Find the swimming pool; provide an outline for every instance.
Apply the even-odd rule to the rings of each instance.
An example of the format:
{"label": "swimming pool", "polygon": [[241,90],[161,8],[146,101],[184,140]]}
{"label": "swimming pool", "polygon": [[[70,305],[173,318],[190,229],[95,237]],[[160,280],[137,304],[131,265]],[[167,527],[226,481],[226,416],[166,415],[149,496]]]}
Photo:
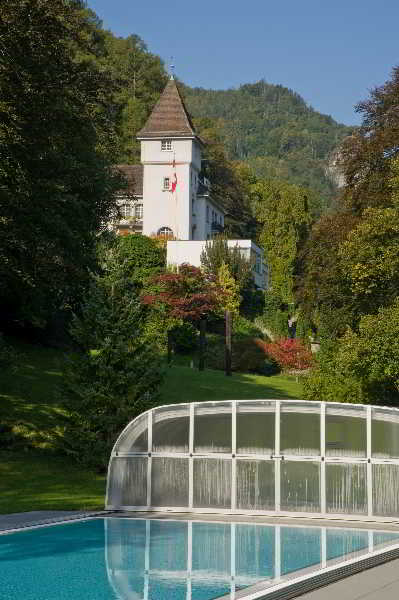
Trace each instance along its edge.
{"label": "swimming pool", "polygon": [[38,528],[0,536],[0,599],[5,600],[211,600],[223,597],[235,599],[245,590],[250,594],[259,589],[266,588],[300,573],[313,572],[355,557],[364,557],[373,551],[399,545],[399,531],[384,531],[261,524],[210,522],[185,520],[129,519],[112,517]]}

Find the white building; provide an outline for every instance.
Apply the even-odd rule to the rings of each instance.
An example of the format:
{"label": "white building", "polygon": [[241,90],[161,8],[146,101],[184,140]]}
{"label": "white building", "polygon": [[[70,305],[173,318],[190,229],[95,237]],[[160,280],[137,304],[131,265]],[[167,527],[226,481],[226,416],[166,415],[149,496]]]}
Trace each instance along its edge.
{"label": "white building", "polygon": [[[210,183],[202,176],[201,167],[203,142],[196,133],[178,89],[175,80],[171,77],[165,89],[142,130],[138,134],[137,138],[141,143],[141,165],[117,165],[129,180],[129,194],[121,195],[119,200],[123,217],[118,224],[119,234],[140,233],[149,236],[164,236],[168,238],[167,247],[167,264],[179,264],[186,262],[200,267],[200,255],[207,241],[224,229],[225,210],[212,197]],[[249,240],[229,240],[229,245],[238,245],[253,263],[255,281],[258,287],[264,288],[266,284],[266,272],[263,260],[263,251],[255,244]]]}

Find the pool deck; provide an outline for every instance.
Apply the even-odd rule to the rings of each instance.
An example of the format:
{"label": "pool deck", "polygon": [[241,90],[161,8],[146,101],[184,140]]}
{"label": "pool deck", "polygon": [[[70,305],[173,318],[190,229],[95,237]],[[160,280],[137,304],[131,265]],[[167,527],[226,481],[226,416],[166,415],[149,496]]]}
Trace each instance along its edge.
{"label": "pool deck", "polygon": [[[394,600],[399,597],[399,558],[378,566],[374,567],[299,596],[284,596],[288,598],[298,598],[306,600]],[[190,518],[188,514],[176,513],[112,513],[105,511],[88,512],[76,511],[31,511],[31,512],[0,515],[0,532],[10,530],[56,523],[62,521],[69,521],[82,518],[112,516],[133,518],[184,519]],[[399,523],[383,523],[344,521],[328,521],[315,519],[267,518],[248,516],[239,517],[207,514],[205,515],[195,515],[195,520],[201,520],[253,522],[276,524],[292,524],[310,526],[347,527],[370,529],[399,530]]]}

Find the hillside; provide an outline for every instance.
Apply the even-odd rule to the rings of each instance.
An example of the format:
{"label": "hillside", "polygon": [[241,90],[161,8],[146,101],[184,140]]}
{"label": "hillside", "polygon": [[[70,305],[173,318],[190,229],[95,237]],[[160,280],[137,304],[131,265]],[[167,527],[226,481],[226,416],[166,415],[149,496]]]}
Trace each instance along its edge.
{"label": "hillside", "polygon": [[238,89],[222,90],[210,90],[183,86],[184,96],[188,109],[197,122],[201,132],[201,119],[208,118],[216,121],[218,132],[224,144],[230,159],[246,161],[252,166],[258,176],[282,179],[314,189],[330,197],[335,191],[335,185],[326,174],[326,168],[330,155],[343,139],[352,132],[352,128],[339,124],[331,117],[320,113],[309,107],[299,94],[280,85],[274,85],[260,81],[254,84],[243,84]]}

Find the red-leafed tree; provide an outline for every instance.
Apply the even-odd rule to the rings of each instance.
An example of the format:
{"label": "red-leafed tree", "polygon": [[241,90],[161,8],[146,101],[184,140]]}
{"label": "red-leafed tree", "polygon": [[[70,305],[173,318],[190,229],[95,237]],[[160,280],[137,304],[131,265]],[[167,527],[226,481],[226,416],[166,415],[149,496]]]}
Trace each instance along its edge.
{"label": "red-leafed tree", "polygon": [[220,304],[220,299],[223,292],[217,282],[206,275],[201,269],[188,264],[181,264],[177,272],[169,272],[158,275],[151,279],[152,292],[141,297],[142,303],[148,305],[164,305],[170,317],[195,322],[200,320],[216,310]]}
{"label": "red-leafed tree", "polygon": [[[205,340],[206,318],[209,314],[217,312],[221,305],[221,301],[224,296],[224,292],[218,283],[213,278],[206,275],[201,269],[188,264],[182,264],[176,272],[169,272],[153,277],[150,282],[151,292],[142,295],[141,300],[143,304],[157,306],[165,311],[169,318],[194,323],[199,323],[200,332],[199,357],[199,370],[204,370]],[[170,336],[168,332],[168,360],[170,360],[171,347]]]}
{"label": "red-leafed tree", "polygon": [[305,370],[311,367],[312,363],[312,353],[298,340],[285,338],[271,342],[265,342],[260,339],[256,340],[257,345],[263,349],[267,355],[273,358],[283,370],[294,370],[296,371]]}

